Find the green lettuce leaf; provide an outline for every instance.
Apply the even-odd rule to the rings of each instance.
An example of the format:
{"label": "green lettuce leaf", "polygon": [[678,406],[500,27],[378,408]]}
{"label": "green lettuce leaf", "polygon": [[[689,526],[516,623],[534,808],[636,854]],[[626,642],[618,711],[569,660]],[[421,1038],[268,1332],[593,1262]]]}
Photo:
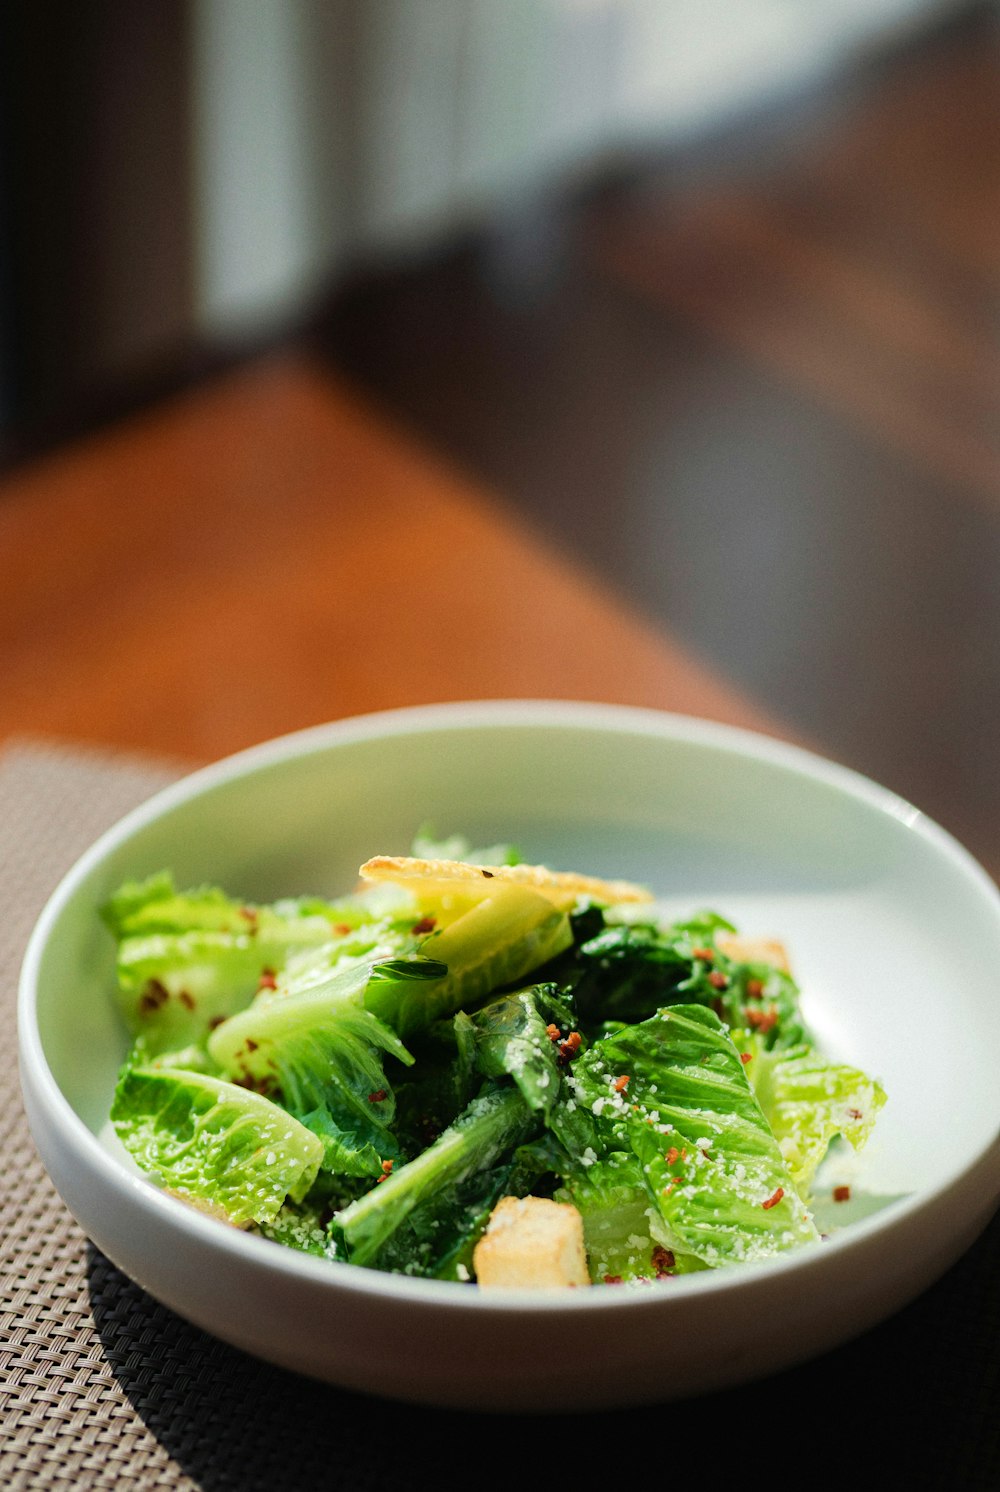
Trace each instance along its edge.
{"label": "green lettuce leaf", "polygon": [[143,882],[128,882],[101,908],[104,921],[117,940],[117,975],[120,1007],[131,1034],[144,1034],[150,1054],[204,1041],[212,1027],[247,1006],[262,985],[266,986],[301,951],[328,947],[332,950],[326,961],[390,954],[414,946],[410,915],[388,914],[375,902],[358,897],[331,903],[312,898],[259,905],[236,901],[214,886],[179,892],[166,871]]}
{"label": "green lettuce leaf", "polygon": [[857,1151],[866,1144],[887,1097],[880,1084],[852,1065],[830,1061],[805,1044],[782,1051],[761,1051],[747,1068],[758,1098],[797,1187],[807,1193],[834,1137],[840,1136]]}
{"label": "green lettuce leaf", "polygon": [[499,882],[489,894],[447,926],[434,931],[420,943],[420,956],[444,966],[445,972],[435,979],[388,978],[370,983],[365,995],[366,1006],[404,1037],[462,1009],[468,1011],[483,1003],[496,988],[518,983],[569,946],[572,936],[568,916],[530,888]]}
{"label": "green lettuce leaf", "polygon": [[588,1172],[596,1162],[615,1164],[619,1205],[636,1205],[644,1197],[653,1210],[651,1237],[676,1255],[692,1256],[710,1267],[756,1261],[815,1241],[818,1235],[745,1074],[743,1062],[723,1024],[711,1010],[695,1005],[668,1008],[653,1018],[600,1039],[577,1061],[569,1085],[573,1097],[555,1107],[553,1127],[578,1164],[564,1180],[565,1193],[586,1213],[589,1193]]}
{"label": "green lettuce leaf", "polygon": [[805,1038],[796,983],[787,973],[771,965],[736,961],[718,946],[719,934],[735,932],[733,925],[714,912],[704,911],[695,917],[664,926],[650,920],[648,908],[588,908],[573,917],[574,946],[546,973],[571,990],[584,1030],[610,1022],[632,1024],[649,1018],[666,1005],[699,1003],[711,1008],[733,1030],[746,1028],[766,1036],[767,1047],[800,1043]]}
{"label": "green lettuce leaf", "polygon": [[273,1222],[288,1197],[300,1202],[314,1181],[323,1155],[323,1144],[307,1129],[263,1096],[203,1073],[127,1066],[118,1081],[111,1116],[116,1133],[136,1162],[166,1188],[189,1201],[199,1203],[235,1226]]}
{"label": "green lettuce leaf", "polygon": [[550,1115],[561,1086],[560,1045],[554,1034],[557,1028],[561,1034],[568,1034],[573,1023],[572,1011],[558,998],[555,985],[536,985],[490,1002],[472,1016],[477,1066],[487,1078],[512,1077],[531,1110]]}
{"label": "green lettuce leaf", "polygon": [[395,1134],[404,1156],[409,1159],[427,1147],[448,1127],[467,1106],[481,1086],[482,1078],[476,1064],[475,1032],[471,1018],[459,1011],[453,1018],[436,1023],[425,1032],[415,1034],[407,1043],[415,1060],[411,1068],[394,1071],[393,1081],[396,1097]]}
{"label": "green lettuce leaf", "polygon": [[396,1098],[384,1071],[385,1053],[407,1066],[414,1060],[397,1036],[361,1003],[373,969],[370,963],[353,964],[318,977],[314,963],[306,966],[301,985],[291,978],[257,997],[250,1007],[218,1025],[208,1043],[210,1055],[233,1080],[280,1095],[281,1105],[324,1141],[324,1170],[377,1177],[385,1160],[400,1156],[392,1128]]}
{"label": "green lettuce leaf", "polygon": [[515,1086],[490,1085],[433,1144],[335,1216],[332,1233],[338,1244],[338,1256],[360,1265],[409,1274],[444,1273],[485,1225],[486,1218],[509,1182],[513,1153],[541,1127]]}
{"label": "green lettuce leaf", "polygon": [[433,825],[426,824],[419,829],[412,842],[411,853],[414,857],[429,860],[450,860],[488,866],[515,865],[522,862],[522,856],[516,847],[508,843],[498,843],[483,847],[475,847],[466,836],[457,834],[440,838],[435,832]]}

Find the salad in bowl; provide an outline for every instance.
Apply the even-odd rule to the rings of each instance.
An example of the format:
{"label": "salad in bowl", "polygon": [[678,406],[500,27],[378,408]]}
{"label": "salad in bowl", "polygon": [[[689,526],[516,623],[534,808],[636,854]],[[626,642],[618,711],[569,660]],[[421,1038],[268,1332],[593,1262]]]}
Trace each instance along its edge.
{"label": "salad in bowl", "polygon": [[497,1289],[644,1285],[695,1272],[751,1264],[821,1243],[810,1205],[813,1179],[832,1144],[863,1147],[886,1097],[874,1076],[822,1054],[803,1022],[797,985],[782,944],[746,937],[715,911],[670,921],[641,885],[525,864],[507,845],[475,850],[458,838],[439,845],[422,836],[410,856],[374,856],[360,867],[357,887],[335,901],[311,896],[250,905],[213,886],[179,890],[168,871],[120,887],[102,909],[117,944],[117,996],[134,1040],[110,1112],[116,1134],[135,1162],[164,1188],[223,1221],[331,1261]]}

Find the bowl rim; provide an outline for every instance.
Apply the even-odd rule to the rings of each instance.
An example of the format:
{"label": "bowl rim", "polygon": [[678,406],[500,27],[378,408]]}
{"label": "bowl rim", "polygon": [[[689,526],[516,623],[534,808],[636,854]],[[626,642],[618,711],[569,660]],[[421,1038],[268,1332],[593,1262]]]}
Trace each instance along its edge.
{"label": "bowl rim", "polygon": [[154,793],[107,828],[61,877],[36,920],[22,960],[17,999],[18,1051],[22,1089],[30,1090],[71,1152],[159,1223],[236,1260],[277,1270],[291,1280],[335,1294],[343,1290],[437,1308],[490,1314],[515,1310],[544,1315],[582,1310],[635,1309],[761,1285],[779,1273],[797,1276],[825,1267],[825,1260],[914,1224],[1000,1151],[1000,1137],[996,1134],[951,1167],[933,1186],[918,1190],[824,1240],[822,1248],[798,1250],[751,1266],[686,1275],[671,1280],[669,1290],[477,1291],[457,1282],[412,1277],[314,1257],[220,1223],[160,1190],[150,1179],[128,1172],[71,1106],[52,1073],[43,1050],[35,1000],[42,959],[52,931],[76,890],[110,853],[146,825],[195,798],[237,778],[342,746],[392,736],[460,729],[569,727],[643,735],[748,756],[834,788],[901,823],[945,857],[1000,918],[1000,889],[980,862],[948,831],[903,797],[855,770],[780,737],[685,714],[638,706],[526,698],[443,702],[349,716],[276,736],[194,769]]}

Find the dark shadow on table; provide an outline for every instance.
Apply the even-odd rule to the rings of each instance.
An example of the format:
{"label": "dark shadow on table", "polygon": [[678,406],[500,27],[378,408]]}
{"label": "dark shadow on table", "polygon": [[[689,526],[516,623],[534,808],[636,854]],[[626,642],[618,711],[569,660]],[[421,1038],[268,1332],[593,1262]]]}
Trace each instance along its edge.
{"label": "dark shadow on table", "polygon": [[386,1492],[421,1484],[433,1490],[498,1485],[544,1487],[551,1476],[581,1489],[672,1478],[671,1466],[691,1465],[703,1486],[727,1485],[732,1476],[754,1471],[778,1485],[903,1485],[926,1488],[997,1489],[1000,1479],[1000,1214],[979,1241],[939,1283],[893,1319],[832,1354],[758,1383],[688,1401],[598,1415],[491,1416],[409,1406],[338,1390],[272,1367],[217,1341],[162,1307],[89,1245],[88,1280],[94,1318],[109,1366],[138,1414],[181,1469],[206,1492],[315,1492],[321,1488]]}

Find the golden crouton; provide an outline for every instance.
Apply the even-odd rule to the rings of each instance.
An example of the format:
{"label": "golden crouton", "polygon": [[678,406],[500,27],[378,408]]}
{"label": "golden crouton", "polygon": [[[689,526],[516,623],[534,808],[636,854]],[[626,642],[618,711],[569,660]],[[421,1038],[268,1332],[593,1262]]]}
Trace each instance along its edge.
{"label": "golden crouton", "polygon": [[732,960],[742,963],[760,963],[770,965],[790,974],[791,970],[787,952],[783,944],[775,940],[746,937],[740,935],[720,933],[715,940],[719,950]]}
{"label": "golden crouton", "polygon": [[494,1208],[485,1233],[475,1248],[473,1262],[478,1284],[484,1288],[546,1289],[587,1285],[591,1284],[584,1246],[582,1217],[575,1206],[529,1195],[523,1198],[505,1197]]}

